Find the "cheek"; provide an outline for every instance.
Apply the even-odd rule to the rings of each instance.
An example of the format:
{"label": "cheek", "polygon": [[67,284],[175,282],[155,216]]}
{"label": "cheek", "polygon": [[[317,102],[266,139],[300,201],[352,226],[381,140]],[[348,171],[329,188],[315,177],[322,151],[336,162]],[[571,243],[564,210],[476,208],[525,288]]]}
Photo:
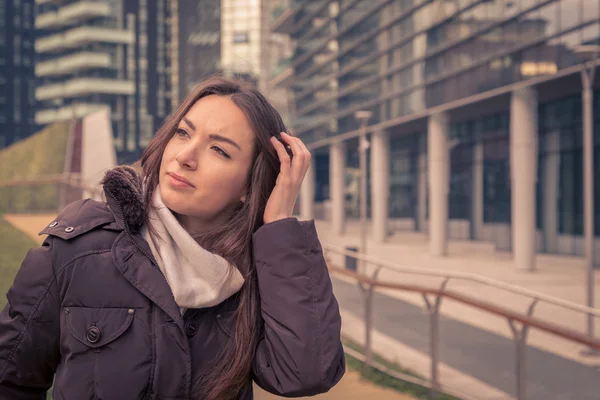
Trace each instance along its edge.
{"label": "cheek", "polygon": [[215,166],[205,175],[207,186],[206,188],[209,194],[211,193],[223,200],[234,198],[237,202],[237,198],[245,191],[247,174],[239,169],[230,169]]}

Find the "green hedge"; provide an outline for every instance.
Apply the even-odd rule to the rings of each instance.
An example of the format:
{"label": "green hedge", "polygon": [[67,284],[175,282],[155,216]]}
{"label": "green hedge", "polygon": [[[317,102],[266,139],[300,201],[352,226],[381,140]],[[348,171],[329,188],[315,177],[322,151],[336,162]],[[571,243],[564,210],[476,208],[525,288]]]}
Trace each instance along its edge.
{"label": "green hedge", "polygon": [[[46,128],[40,132],[9,147],[0,151],[0,181],[32,178],[44,175],[55,175],[63,172],[66,154],[69,126],[69,122],[58,122]],[[0,213],[7,212],[53,211],[58,208],[59,196],[58,186],[53,184],[44,184],[44,185],[9,187],[0,187]]]}

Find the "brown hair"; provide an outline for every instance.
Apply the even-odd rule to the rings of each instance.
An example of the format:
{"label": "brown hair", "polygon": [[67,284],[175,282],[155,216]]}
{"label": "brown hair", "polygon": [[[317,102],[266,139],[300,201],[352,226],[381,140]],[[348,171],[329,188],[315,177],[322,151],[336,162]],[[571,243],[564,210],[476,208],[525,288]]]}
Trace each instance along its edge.
{"label": "brown hair", "polygon": [[227,96],[245,113],[255,133],[255,152],[247,183],[247,200],[241,204],[225,225],[208,233],[200,239],[201,245],[210,251],[223,257],[238,268],[246,282],[238,294],[239,303],[236,312],[236,327],[230,343],[219,357],[215,359],[210,371],[205,375],[195,378],[192,389],[193,397],[200,399],[227,399],[236,398],[241,390],[248,382],[261,322],[257,277],[252,255],[252,235],[263,223],[263,216],[267,201],[275,185],[280,164],[269,138],[287,130],[278,112],[254,86],[243,81],[216,77],[212,77],[198,85],[170,115],[146,148],[141,159],[141,164],[146,182],[144,194],[146,214],[150,206],[153,193],[158,184],[160,166],[164,150],[174,133],[181,119],[198,100],[209,95]]}

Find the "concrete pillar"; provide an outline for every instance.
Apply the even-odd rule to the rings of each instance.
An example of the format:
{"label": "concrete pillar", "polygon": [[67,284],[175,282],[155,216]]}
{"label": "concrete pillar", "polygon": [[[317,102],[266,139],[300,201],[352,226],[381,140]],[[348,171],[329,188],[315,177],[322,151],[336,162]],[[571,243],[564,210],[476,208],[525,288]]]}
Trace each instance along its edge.
{"label": "concrete pillar", "polygon": [[422,134],[419,139],[418,169],[417,188],[417,219],[416,223],[418,232],[425,232],[428,230],[426,225],[427,223],[427,170],[427,159],[426,136]]}
{"label": "concrete pillar", "polygon": [[449,173],[450,168],[449,161],[448,134],[448,116],[444,113],[430,116],[428,122],[428,161],[429,165],[428,169],[429,185],[429,226],[430,248],[431,254],[435,256],[443,256],[447,255],[448,223],[448,207]]}
{"label": "concrete pillar", "polygon": [[510,107],[510,154],[512,222],[512,244],[515,267],[522,270],[531,271],[535,269],[536,242],[536,194],[538,134],[537,107],[537,94],[533,88],[524,88],[512,92]]}
{"label": "concrete pillar", "polygon": [[310,162],[308,170],[304,179],[301,187],[300,200],[300,216],[302,220],[309,220],[314,219],[314,208],[315,186],[315,179],[314,156]]}
{"label": "concrete pillar", "polygon": [[389,134],[385,131],[377,131],[372,134],[371,139],[371,195],[372,217],[372,238],[377,242],[381,242],[385,241],[387,234],[389,186],[390,160]]}
{"label": "concrete pillar", "polygon": [[332,229],[334,234],[340,235],[344,233],[345,217],[345,181],[344,177],[345,171],[345,142],[336,142],[331,144],[330,149],[330,192],[332,223]]}
{"label": "concrete pillar", "polygon": [[558,251],[558,205],[560,154],[559,155],[560,143],[559,144],[560,137],[558,131],[548,133],[544,137],[544,155],[542,159],[542,180],[543,196],[542,200],[543,208],[543,219],[542,223],[545,251],[554,253]]}
{"label": "concrete pillar", "polygon": [[475,144],[473,151],[472,202],[472,238],[476,240],[483,240],[483,236],[484,192],[484,175],[483,171],[484,155],[484,149],[482,140],[478,140]]}

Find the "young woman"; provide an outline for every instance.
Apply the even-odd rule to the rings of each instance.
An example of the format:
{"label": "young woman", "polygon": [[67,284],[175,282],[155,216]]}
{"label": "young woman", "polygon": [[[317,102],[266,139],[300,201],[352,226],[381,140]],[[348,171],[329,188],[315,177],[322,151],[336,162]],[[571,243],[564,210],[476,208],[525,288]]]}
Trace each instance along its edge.
{"label": "young woman", "polygon": [[173,113],[149,144],[141,160],[142,174],[129,167],[118,167],[107,172],[102,182],[106,201],[81,200],[69,205],[40,233],[49,235],[42,246],[28,253],[7,296],[9,302],[0,315],[0,399],[43,399],[54,381],[54,400],[117,399],[252,399],[252,380],[267,391],[284,396],[311,396],[331,389],[346,371],[340,336],[341,318],[314,224],[292,218],[292,211],[311,156],[300,140],[289,135],[278,113],[258,91],[245,83],[214,77],[196,88]]}

